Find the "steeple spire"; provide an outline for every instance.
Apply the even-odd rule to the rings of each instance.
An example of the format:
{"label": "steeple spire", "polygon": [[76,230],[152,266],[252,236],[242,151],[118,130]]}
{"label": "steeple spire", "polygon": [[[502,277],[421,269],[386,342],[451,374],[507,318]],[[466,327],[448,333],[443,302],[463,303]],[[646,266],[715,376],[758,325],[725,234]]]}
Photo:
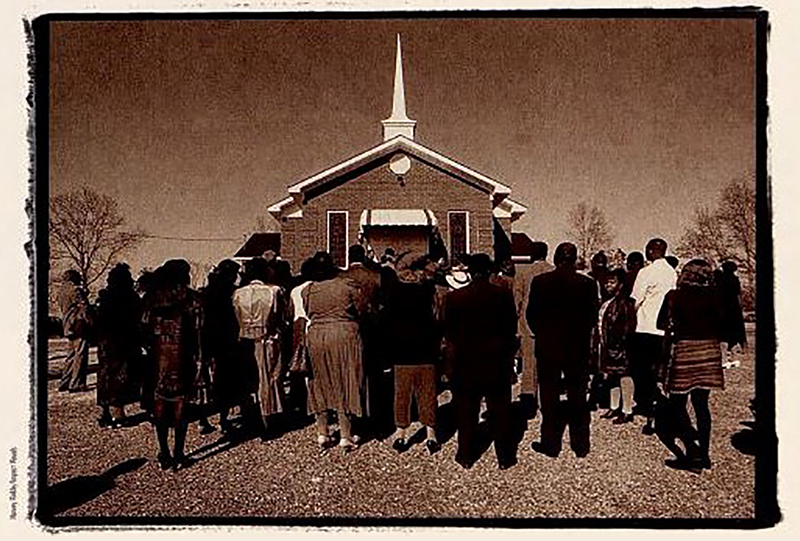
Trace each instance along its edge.
{"label": "steeple spire", "polygon": [[384,136],[384,140],[388,140],[393,138],[398,135],[402,135],[413,140],[416,121],[412,120],[407,117],[406,110],[401,47],[400,36],[398,33],[397,38],[397,46],[392,109],[392,113],[389,119],[382,121]]}

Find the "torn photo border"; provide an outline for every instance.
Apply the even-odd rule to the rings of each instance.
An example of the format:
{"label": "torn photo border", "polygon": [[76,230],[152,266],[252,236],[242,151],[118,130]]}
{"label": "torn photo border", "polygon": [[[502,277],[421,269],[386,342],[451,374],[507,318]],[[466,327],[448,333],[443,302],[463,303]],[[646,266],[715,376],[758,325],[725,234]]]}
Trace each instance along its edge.
{"label": "torn photo border", "polygon": [[756,136],[757,258],[756,321],[756,390],[760,411],[775,412],[775,348],[770,186],[767,168],[767,92],[766,69],[769,18],[767,10],[735,8],[719,10],[582,10],[556,11],[429,12],[241,13],[80,14],[48,14],[37,17],[31,27],[34,74],[32,127],[35,131],[35,175],[32,186],[33,240],[31,253],[36,286],[33,299],[36,322],[34,357],[32,361],[32,390],[36,403],[33,449],[38,475],[34,489],[35,520],[48,527],[77,526],[220,525],[331,526],[451,526],[521,528],[537,527],[606,528],[758,528],[770,526],[778,520],[776,489],[777,469],[777,443],[774,414],[758,417],[760,434],[755,473],[755,515],[752,519],[604,518],[482,518],[334,517],[132,517],[73,517],[42,514],[42,495],[47,493],[47,454],[40,451],[47,448],[47,360],[48,342],[45,330],[48,319],[48,267],[49,253],[47,212],[50,204],[50,118],[43,111],[52,111],[48,98],[50,91],[50,23],[66,21],[128,21],[169,20],[206,21],[221,18],[243,20],[323,20],[356,19],[379,21],[389,19],[427,19],[504,18],[513,19],[550,17],[559,19],[628,18],[737,18],[753,20],[756,30]]}

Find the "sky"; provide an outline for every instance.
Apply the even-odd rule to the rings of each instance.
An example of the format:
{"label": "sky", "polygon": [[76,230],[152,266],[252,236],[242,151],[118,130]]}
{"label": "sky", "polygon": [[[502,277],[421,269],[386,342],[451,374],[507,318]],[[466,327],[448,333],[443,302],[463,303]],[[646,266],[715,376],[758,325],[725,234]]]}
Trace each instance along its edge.
{"label": "sky", "polygon": [[494,19],[437,19],[61,22],[51,26],[50,194],[87,186],[117,199],[128,223],[154,236],[221,240],[191,241],[149,239],[128,258],[132,268],[153,267],[174,256],[208,263],[233,255],[260,216],[271,222],[265,208],[285,196],[287,187],[382,142],[381,120],[390,116],[396,36],[402,35],[407,116],[417,121],[415,140],[511,187],[513,199],[529,208],[513,229],[554,246],[565,239],[568,210],[582,200],[601,208],[616,233],[614,246],[641,251],[649,238],[659,235],[675,246],[698,205],[713,206],[724,183],[737,178],[755,178],[755,24],[750,20]]}

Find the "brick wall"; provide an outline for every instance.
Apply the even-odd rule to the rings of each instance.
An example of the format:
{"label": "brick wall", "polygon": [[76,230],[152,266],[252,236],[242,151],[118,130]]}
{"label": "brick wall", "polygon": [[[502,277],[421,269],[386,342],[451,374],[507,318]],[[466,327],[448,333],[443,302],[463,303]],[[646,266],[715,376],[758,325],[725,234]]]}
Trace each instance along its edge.
{"label": "brick wall", "polygon": [[327,210],[348,210],[349,245],[357,242],[360,216],[364,209],[429,209],[434,213],[442,236],[449,250],[448,211],[464,210],[469,211],[469,241],[471,253],[483,252],[493,256],[492,208],[489,194],[411,156],[413,168],[402,178],[405,184],[401,186],[396,176],[388,168],[388,159],[373,163],[367,168],[342,179],[342,183],[329,191],[316,196],[309,194],[309,199],[303,208],[303,218],[285,220],[282,224],[282,256],[291,263],[293,271],[298,271],[303,260],[318,250],[325,250],[327,246]]}

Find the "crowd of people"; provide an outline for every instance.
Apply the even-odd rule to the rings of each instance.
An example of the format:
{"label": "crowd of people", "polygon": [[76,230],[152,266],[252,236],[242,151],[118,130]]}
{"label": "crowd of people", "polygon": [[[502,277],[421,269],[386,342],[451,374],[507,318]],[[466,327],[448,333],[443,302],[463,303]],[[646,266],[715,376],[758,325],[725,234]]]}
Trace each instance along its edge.
{"label": "crowd of people", "polygon": [[[644,417],[643,434],[657,434],[675,456],[666,463],[673,468],[699,470],[711,468],[709,391],[723,387],[723,364],[746,344],[735,262],[726,262],[718,272],[702,259],[687,261],[678,272],[679,261],[667,255],[667,242],[653,238],[642,253],[629,253],[624,268],[611,268],[603,251],[593,255],[589,272],[578,271],[578,251],[572,243],[559,244],[549,264],[547,244],[533,243],[530,263],[493,262],[487,254],[461,255],[450,264],[423,254],[387,252],[375,262],[360,244],[349,247],[347,270],[338,268],[328,252],[315,253],[294,276],[288,263],[272,253],[239,264],[229,259],[218,263],[200,291],[190,288],[190,265],[184,260],[171,260],[134,280],[126,263],[116,264],[92,307],[76,271],[66,272],[60,302],[69,351],[60,391],[85,392],[89,341],[97,343],[99,365],[97,391],[101,427],[126,427],[126,406],[138,401],[155,426],[160,467],[175,470],[189,463],[184,449],[188,425],[196,421],[202,434],[217,430],[209,420],[218,414],[219,429],[227,438],[245,432],[269,441],[313,416],[317,444],[322,451],[338,446],[345,454],[357,449],[365,435],[390,434],[393,449],[405,453],[423,432],[426,449],[433,455],[441,450],[437,420],[443,390],[450,389],[457,433],[456,462],[468,469],[478,458],[477,434],[483,400],[499,467],[504,470],[517,463],[517,446],[512,435],[512,386],[518,382],[520,409],[529,420],[541,412],[541,436],[531,449],[550,457],[558,457],[567,425],[571,450],[580,458],[590,453],[590,411],[605,408],[600,417],[616,425],[632,423],[637,415]],[[686,407],[690,399],[695,416],[693,424]]]}

